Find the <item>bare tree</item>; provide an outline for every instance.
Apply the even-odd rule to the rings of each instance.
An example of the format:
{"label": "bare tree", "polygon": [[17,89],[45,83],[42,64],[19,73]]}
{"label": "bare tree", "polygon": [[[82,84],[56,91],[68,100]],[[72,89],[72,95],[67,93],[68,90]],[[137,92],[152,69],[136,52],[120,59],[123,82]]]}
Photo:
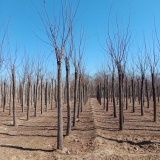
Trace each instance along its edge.
{"label": "bare tree", "polygon": [[[72,62],[74,66],[75,77],[74,92],[74,106],[73,121],[73,126],[77,125],[76,124],[76,120],[77,116],[80,116],[78,115],[79,111],[77,114],[77,98],[78,96],[77,97],[78,93],[78,81],[79,77],[81,80],[81,73],[80,73],[81,71],[82,59],[84,51],[84,43],[83,45],[84,38],[83,36],[85,35],[81,34],[80,33],[79,41],[77,45],[76,46],[75,37],[73,35],[73,31],[71,34],[72,41],[73,51],[72,58]],[[79,47],[76,47],[77,46]]]}
{"label": "bare tree", "polygon": [[31,93],[32,95],[31,91],[32,79],[31,75],[28,75],[28,79],[27,90],[27,120],[31,119],[30,118],[30,112],[31,98]]}
{"label": "bare tree", "polygon": [[65,58],[66,74],[66,81],[67,97],[67,128],[66,135],[70,135],[71,129],[71,112],[70,97],[70,60],[72,55],[73,49],[72,42],[69,47],[69,51],[67,52],[66,50]]}
{"label": "bare tree", "polygon": [[17,125],[16,114],[16,68],[17,68],[16,64],[17,56],[18,49],[17,45],[15,51],[14,55],[14,59],[12,54],[12,57],[10,53],[10,48],[8,53],[9,59],[8,58],[9,62],[8,64],[11,65],[7,67],[11,70],[11,77],[12,81],[11,79],[12,85],[12,99],[13,115],[13,126],[16,126]]}
{"label": "bare tree", "polygon": [[43,66],[43,64],[39,59],[37,65],[35,69],[36,79],[35,88],[34,103],[34,107],[35,111],[34,116],[37,117],[37,109],[38,95],[38,91],[40,80],[40,76],[42,72]]}
{"label": "bare tree", "polygon": [[15,66],[13,65],[11,69],[12,75],[12,90],[13,104],[13,125],[16,126],[17,125],[16,116],[16,103],[15,105],[16,101],[15,103],[16,99],[16,79],[15,70]]}
{"label": "bare tree", "polygon": [[138,63],[137,65],[140,71],[141,75],[141,84],[140,95],[141,109],[141,116],[145,115],[144,114],[144,87],[145,77],[145,73],[147,69],[147,58],[146,54],[147,52],[145,44],[144,46],[144,50],[141,48],[139,48],[139,52],[141,55],[144,51],[143,57],[142,55],[138,57]]}
{"label": "bare tree", "polygon": [[47,35],[49,42],[42,40],[53,48],[55,52],[57,62],[58,74],[58,123],[57,142],[57,149],[62,149],[63,147],[63,124],[62,105],[62,60],[63,60],[66,47],[72,28],[73,24],[72,26],[75,17],[76,11],[73,13],[71,7],[67,7],[70,5],[67,5],[66,1],[62,2],[61,5],[61,12],[59,16],[54,15],[54,21],[51,21],[51,19],[46,6],[46,2],[47,1],[43,0],[44,8],[44,16],[41,16],[41,14],[39,14],[44,26],[46,35]]}
{"label": "bare tree", "polygon": [[[156,31],[156,36],[154,35],[153,34],[152,43],[153,41],[152,50],[151,48],[147,56],[148,57],[148,61],[150,69],[151,77],[152,84],[152,88],[153,104],[154,116],[154,120],[152,121],[156,122],[157,120],[157,111],[156,96],[156,75],[158,72],[157,67],[159,63],[160,58],[159,54],[160,48],[159,45],[160,47],[160,44],[157,36],[157,39],[158,44],[157,46],[156,44],[156,40],[157,33]],[[158,47],[159,50],[156,54],[156,49],[158,45],[159,48]],[[147,46],[145,42],[145,47],[147,51]],[[153,54],[150,54],[151,53]]]}
{"label": "bare tree", "polygon": [[28,82],[26,84],[26,94],[27,110],[27,120],[31,119],[30,118],[30,110],[32,101],[31,97],[32,99],[32,78],[34,66],[34,62],[30,60],[29,56],[25,56],[25,57],[24,61],[25,60],[24,64],[25,68],[24,66],[25,72],[25,78],[26,80],[24,81]]}
{"label": "bare tree", "polygon": [[110,32],[110,26],[108,25],[107,39],[106,40],[107,49],[104,50],[109,54],[109,55],[115,64],[117,68],[118,74],[119,92],[119,129],[122,130],[123,128],[124,117],[123,114],[123,81],[126,61],[127,55],[128,54],[131,41],[131,35],[129,32],[129,30],[130,22],[129,22],[125,31],[124,30],[120,30],[117,19],[116,22],[117,31],[112,34]]}

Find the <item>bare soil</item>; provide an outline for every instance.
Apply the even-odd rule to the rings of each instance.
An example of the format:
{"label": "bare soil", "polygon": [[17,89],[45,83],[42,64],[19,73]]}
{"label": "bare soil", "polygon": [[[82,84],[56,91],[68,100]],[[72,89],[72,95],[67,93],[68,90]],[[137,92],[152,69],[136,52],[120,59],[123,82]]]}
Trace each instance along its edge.
{"label": "bare soil", "polygon": [[113,106],[109,105],[109,110],[107,113],[103,108],[103,104],[99,105],[96,99],[90,98],[83,110],[78,120],[77,118],[77,125],[73,129],[70,136],[65,136],[66,128],[66,106],[64,105],[64,150],[56,150],[57,130],[57,107],[51,110],[49,105],[48,113],[44,111],[42,115],[39,112],[37,117],[34,117],[34,111],[32,107],[31,116],[29,121],[26,120],[26,111],[22,113],[19,105],[17,105],[17,116],[18,114],[17,123],[18,123],[17,127],[12,126],[12,116],[8,115],[9,111],[2,112],[2,108],[0,111],[0,160],[76,160],[96,160],[103,159],[101,160],[116,159],[136,159],[134,160],[142,159],[146,160],[151,159],[160,159],[160,105],[157,106],[157,122],[153,122],[153,107],[148,108],[144,106],[144,116],[140,116],[140,105],[136,103],[135,113],[132,113],[132,108],[130,103],[128,110],[124,109],[125,118],[124,123],[124,130],[119,132],[118,125],[119,127],[118,109],[117,105],[117,118],[113,118]]}

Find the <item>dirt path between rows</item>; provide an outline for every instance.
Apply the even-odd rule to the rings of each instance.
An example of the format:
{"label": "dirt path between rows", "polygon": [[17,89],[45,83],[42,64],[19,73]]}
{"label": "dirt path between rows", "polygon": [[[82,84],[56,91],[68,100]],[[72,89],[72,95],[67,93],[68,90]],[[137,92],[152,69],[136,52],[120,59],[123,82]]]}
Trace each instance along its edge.
{"label": "dirt path between rows", "polygon": [[[152,108],[149,109],[145,108],[145,117],[140,116],[140,107],[136,104],[136,112],[132,114],[131,104],[128,110],[124,110],[125,117],[124,130],[119,132],[118,127],[118,113],[116,118],[113,117],[113,109],[112,105],[109,106],[109,110],[107,113],[103,108],[103,104],[99,105],[96,99],[90,98],[80,116],[77,120],[77,125],[73,129],[70,136],[65,136],[66,128],[66,108],[64,105],[64,149],[61,151],[56,150],[57,122],[57,110],[55,107],[53,110],[49,109],[49,111],[42,114],[38,113],[38,117],[33,117],[33,109],[30,121],[26,121],[26,110],[24,114],[19,110],[17,111],[18,119],[18,127],[12,127],[12,117],[8,115],[8,111],[4,112],[0,111],[0,160],[76,160],[91,160],[126,159],[136,159],[134,160],[143,159],[160,159],[160,124],[159,120],[160,110],[160,106],[157,111],[158,117],[158,122],[156,123],[152,122],[153,116]],[[117,107],[117,114],[118,112],[118,105]]]}
{"label": "dirt path between rows", "polygon": [[[103,109],[103,105],[100,106],[96,100],[97,99],[92,99],[91,102],[91,106],[92,106],[95,123],[96,137],[94,140],[95,144],[95,151],[100,153],[99,154],[99,159],[121,159],[126,160],[130,159],[139,160],[144,159],[148,160],[149,159],[153,159],[155,160],[160,159],[160,123],[159,121],[156,123],[152,121],[153,117],[153,109],[151,108],[149,109],[145,108],[145,114],[144,116],[140,116],[140,106],[136,105],[136,112],[132,114],[132,110],[131,103],[128,110],[124,110],[125,119],[124,126],[124,130],[119,132],[118,127],[118,113],[116,118],[113,117],[113,107],[111,104],[109,107],[109,111],[107,112]],[[159,114],[159,108],[158,110],[158,116]],[[118,110],[118,105],[117,107],[117,112]]]}

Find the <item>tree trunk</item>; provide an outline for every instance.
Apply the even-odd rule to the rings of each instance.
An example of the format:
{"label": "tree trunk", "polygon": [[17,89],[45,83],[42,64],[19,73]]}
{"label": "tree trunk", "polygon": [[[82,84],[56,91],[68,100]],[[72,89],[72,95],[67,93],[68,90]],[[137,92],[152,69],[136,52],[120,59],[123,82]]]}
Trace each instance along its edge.
{"label": "tree trunk", "polygon": [[70,66],[68,58],[66,61],[66,83],[67,87],[66,85],[67,89],[67,130],[66,135],[70,135],[71,129],[71,113],[70,98]]}
{"label": "tree trunk", "polygon": [[41,114],[43,114],[43,76],[41,76]]}
{"label": "tree trunk", "polygon": [[79,100],[78,98],[78,109],[77,118],[79,118],[80,114],[81,100],[81,73],[79,76],[79,87],[77,88],[79,88],[78,92],[79,91],[78,96]]}
{"label": "tree trunk", "polygon": [[22,108],[22,112],[24,112],[24,101],[25,91],[24,86],[25,88],[25,83],[23,79],[22,84],[22,93],[21,98],[22,104],[21,102]]}
{"label": "tree trunk", "polygon": [[3,84],[2,81],[0,85],[1,87],[1,107],[3,110],[3,95],[4,97],[3,93],[4,95],[3,88]]}
{"label": "tree trunk", "polygon": [[12,82],[11,80],[10,88],[10,92],[9,105],[9,115],[11,115],[12,111]]}
{"label": "tree trunk", "polygon": [[128,79],[126,77],[126,111],[128,108]]}
{"label": "tree trunk", "polygon": [[156,97],[155,84],[155,76],[153,71],[152,76],[152,88],[153,100],[154,114],[154,121],[155,123],[157,119],[156,110],[157,110],[156,105]]}
{"label": "tree trunk", "polygon": [[103,91],[104,95],[104,109],[106,109],[106,78],[104,78],[104,93]]}
{"label": "tree trunk", "polygon": [[100,82],[99,87],[99,102],[101,106],[101,104],[102,92],[102,86]]}
{"label": "tree trunk", "polygon": [[16,126],[17,125],[16,116],[16,103],[15,105],[16,97],[16,77],[15,72],[15,68],[13,65],[12,72],[12,94],[13,102],[12,100],[13,104],[13,126]]}
{"label": "tree trunk", "polygon": [[60,59],[58,62],[58,125],[57,140],[57,149],[62,149],[63,147],[63,115],[62,110],[63,112],[62,105],[62,62]]}
{"label": "tree trunk", "polygon": [[145,84],[146,88],[146,92],[147,104],[147,108],[149,108],[149,95],[148,91],[149,93],[148,88],[148,82],[146,78]]}
{"label": "tree trunk", "polygon": [[132,111],[135,112],[135,86],[134,79],[133,77],[131,81],[132,89]]}
{"label": "tree trunk", "polygon": [[55,108],[57,108],[57,83],[55,79],[55,91],[54,95],[56,96],[54,96],[55,102]]}
{"label": "tree trunk", "polygon": [[123,89],[122,88],[123,84],[122,86],[123,80],[123,74],[121,68],[121,64],[118,69],[118,73],[119,85],[119,130],[123,130],[123,121],[124,123],[123,117],[124,119],[123,114]]}
{"label": "tree trunk", "polygon": [[108,75],[107,77],[106,81],[107,79],[106,86],[106,101],[107,99],[106,106],[106,111],[108,111],[109,103],[109,88],[108,79]]}
{"label": "tree trunk", "polygon": [[118,117],[116,115],[116,107],[115,94],[115,82],[114,73],[112,73],[112,96],[113,102],[114,114],[114,118]]}
{"label": "tree trunk", "polygon": [[34,105],[35,112],[34,116],[37,117],[37,108],[38,94],[38,90],[39,80],[39,76],[37,74],[37,80],[35,86],[35,92]]}
{"label": "tree trunk", "polygon": [[128,94],[130,102],[131,103],[132,96],[131,95],[131,86],[129,84],[128,90]]}
{"label": "tree trunk", "polygon": [[45,100],[46,112],[48,112],[48,81],[46,80],[45,93]]}
{"label": "tree trunk", "polygon": [[31,119],[30,118],[30,111],[31,97],[31,91],[32,93],[31,88],[31,76],[29,76],[28,79],[28,87],[27,100],[27,120]]}
{"label": "tree trunk", "polygon": [[76,67],[75,69],[75,81],[74,94],[74,109],[73,122],[73,126],[77,125],[76,124],[76,120],[77,108],[77,93],[78,79],[78,72]]}
{"label": "tree trunk", "polygon": [[4,84],[3,89],[4,87],[3,92],[4,92],[3,95],[3,112],[5,112],[6,106],[6,82],[4,80]]}
{"label": "tree trunk", "polygon": [[81,113],[83,110],[84,98],[84,84],[82,85],[81,94]]}
{"label": "tree trunk", "polygon": [[141,96],[140,91],[141,93],[140,88],[139,79],[137,79],[137,94],[139,105],[141,104]]}
{"label": "tree trunk", "polygon": [[144,86],[143,88],[144,84],[144,79],[145,77],[143,73],[142,72],[141,83],[141,116],[145,115],[144,114],[144,105],[143,101],[144,103],[143,96],[143,90]]}
{"label": "tree trunk", "polygon": [[53,84],[53,78],[51,81],[51,111],[53,108],[53,100],[54,90],[53,87],[54,89]]}

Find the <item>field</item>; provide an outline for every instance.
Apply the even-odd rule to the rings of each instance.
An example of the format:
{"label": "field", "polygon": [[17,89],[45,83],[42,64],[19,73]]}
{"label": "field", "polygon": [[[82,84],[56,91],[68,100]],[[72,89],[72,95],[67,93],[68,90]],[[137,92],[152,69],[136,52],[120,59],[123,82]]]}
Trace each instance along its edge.
{"label": "field", "polygon": [[[38,117],[34,117],[31,113],[31,119],[26,122],[26,113],[21,112],[20,108],[18,108],[18,126],[16,127],[12,126],[12,117],[8,115],[8,109],[5,113],[1,111],[0,114],[0,154],[1,160],[58,160],[65,159],[63,160],[85,159],[87,160],[108,159],[160,159],[160,121],[159,117],[160,111],[158,106],[157,116],[159,121],[153,123],[153,108],[144,108],[144,116],[140,116],[140,107],[137,103],[135,113],[133,113],[130,105],[127,111],[124,108],[124,115],[125,119],[123,131],[118,131],[118,115],[115,119],[113,115],[112,105],[109,106],[109,111],[107,112],[103,109],[103,105],[100,106],[96,99],[90,98],[87,103],[77,122],[76,127],[72,131],[70,136],[65,136],[66,122],[66,107],[64,107],[64,150],[56,150],[57,122],[57,107],[50,111],[50,109],[42,114],[38,113]],[[117,107],[117,114],[118,112],[118,105]]]}

